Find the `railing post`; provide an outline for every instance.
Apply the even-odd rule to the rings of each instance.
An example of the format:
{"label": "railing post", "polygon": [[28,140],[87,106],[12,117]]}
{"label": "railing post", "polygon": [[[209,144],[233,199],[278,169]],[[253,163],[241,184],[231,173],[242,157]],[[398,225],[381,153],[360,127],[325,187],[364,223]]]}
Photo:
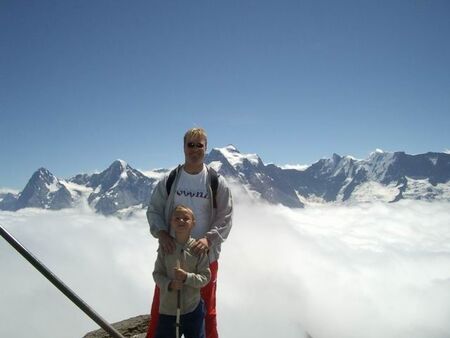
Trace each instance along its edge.
{"label": "railing post", "polygon": [[98,314],[77,295],[67,286],[43,264],[35,257],[20,243],[0,225],[0,235],[17,251],[56,287],[78,307],[102,328],[113,338],[124,338],[119,332]]}

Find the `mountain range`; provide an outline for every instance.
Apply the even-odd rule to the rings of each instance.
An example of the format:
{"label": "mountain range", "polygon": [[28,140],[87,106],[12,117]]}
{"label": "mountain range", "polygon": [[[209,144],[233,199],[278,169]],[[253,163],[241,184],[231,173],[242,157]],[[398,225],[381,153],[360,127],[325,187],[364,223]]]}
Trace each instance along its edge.
{"label": "mountain range", "polygon": [[[294,209],[317,203],[346,203],[379,201],[394,202],[404,199],[439,200],[450,200],[450,154],[434,152],[415,155],[410,155],[403,152],[384,152],[376,149],[367,159],[361,160],[348,156],[343,157],[335,154],[330,158],[322,159],[303,169],[286,169],[273,164],[265,164],[257,154],[242,154],[233,145],[222,148],[214,148],[205,156],[205,161],[227,179],[240,185],[253,197],[262,199],[273,204],[281,204]],[[29,207],[57,210],[86,203],[97,212],[106,215],[124,215],[147,206],[153,189],[160,178],[171,169],[159,169],[145,173],[133,168],[123,160],[116,160],[103,172],[91,174],[81,174],[65,179],[58,178],[47,169],[41,168],[34,173],[23,190],[19,193],[7,192],[0,192],[0,210],[14,211]]]}

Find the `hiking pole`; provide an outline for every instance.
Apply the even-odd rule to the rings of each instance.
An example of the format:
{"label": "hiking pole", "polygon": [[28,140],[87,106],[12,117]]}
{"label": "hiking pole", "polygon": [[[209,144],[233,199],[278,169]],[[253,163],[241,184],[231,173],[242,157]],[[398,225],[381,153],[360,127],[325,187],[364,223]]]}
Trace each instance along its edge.
{"label": "hiking pole", "polygon": [[[176,322],[176,338],[180,338],[180,332],[179,334],[180,328],[180,321],[181,303],[181,290],[177,290],[177,303]],[[177,269],[180,269],[180,261],[181,260],[177,259]]]}
{"label": "hiking pole", "polygon": [[20,243],[0,225],[0,235],[18,252],[55,286],[79,308],[109,334],[112,338],[124,338],[120,333],[90,307],[78,296],[55,275],[42,263],[35,257]]}

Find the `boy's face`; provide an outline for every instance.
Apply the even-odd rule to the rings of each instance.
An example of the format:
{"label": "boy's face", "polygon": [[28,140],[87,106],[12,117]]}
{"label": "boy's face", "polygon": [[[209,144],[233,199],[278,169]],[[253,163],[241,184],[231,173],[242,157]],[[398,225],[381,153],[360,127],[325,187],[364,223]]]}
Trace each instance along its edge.
{"label": "boy's face", "polygon": [[171,226],[173,230],[174,228],[175,233],[183,234],[188,233],[190,233],[194,225],[194,222],[189,212],[180,210],[178,210],[173,213],[171,220]]}

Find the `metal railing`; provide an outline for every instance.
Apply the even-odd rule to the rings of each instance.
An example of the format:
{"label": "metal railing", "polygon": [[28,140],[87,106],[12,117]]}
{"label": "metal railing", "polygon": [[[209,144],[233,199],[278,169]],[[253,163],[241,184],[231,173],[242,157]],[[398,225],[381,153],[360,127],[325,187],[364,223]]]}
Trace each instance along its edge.
{"label": "metal railing", "polygon": [[79,308],[102,328],[113,338],[125,338],[118,331],[97,313],[77,295],[55,275],[42,263],[28,251],[28,250],[0,225],[0,235],[19,253],[30,263],[48,280],[67,297]]}

